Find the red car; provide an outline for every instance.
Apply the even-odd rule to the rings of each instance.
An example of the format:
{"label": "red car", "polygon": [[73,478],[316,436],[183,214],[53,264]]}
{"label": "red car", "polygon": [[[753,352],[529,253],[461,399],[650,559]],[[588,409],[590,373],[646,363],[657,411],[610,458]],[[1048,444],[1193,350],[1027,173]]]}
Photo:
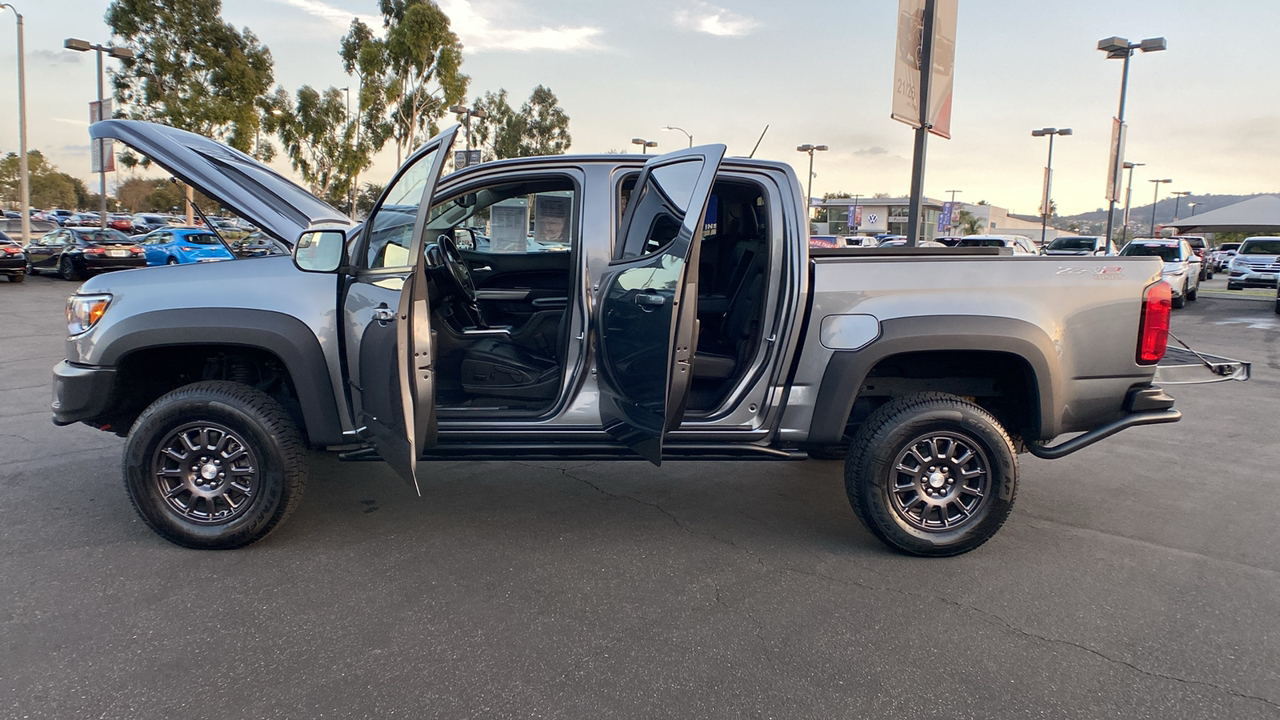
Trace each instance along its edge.
{"label": "red car", "polygon": [[130,215],[123,214],[109,214],[107,224],[109,228],[117,230],[129,234],[133,233],[133,221]]}

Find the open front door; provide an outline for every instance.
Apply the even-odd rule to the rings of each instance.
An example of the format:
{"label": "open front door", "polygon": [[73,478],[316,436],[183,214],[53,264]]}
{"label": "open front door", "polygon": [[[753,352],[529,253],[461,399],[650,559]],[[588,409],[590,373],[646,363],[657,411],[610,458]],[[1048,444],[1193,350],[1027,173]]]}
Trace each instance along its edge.
{"label": "open front door", "polygon": [[697,341],[697,270],[703,217],[725,145],[707,145],[658,156],[646,163],[628,199],[612,262],[602,281],[597,310],[597,337],[601,392],[600,409],[606,431],[655,464],[661,463],[663,436],[682,419],[691,381],[691,364]]}
{"label": "open front door", "polygon": [[421,494],[416,467],[424,449],[434,443],[436,434],[433,355],[427,282],[423,266],[424,247],[431,238],[424,237],[433,194],[457,130],[456,125],[427,142],[405,162],[366,221],[359,242],[352,243],[351,272],[343,304],[343,321],[352,400],[361,436],[370,441],[383,459]]}

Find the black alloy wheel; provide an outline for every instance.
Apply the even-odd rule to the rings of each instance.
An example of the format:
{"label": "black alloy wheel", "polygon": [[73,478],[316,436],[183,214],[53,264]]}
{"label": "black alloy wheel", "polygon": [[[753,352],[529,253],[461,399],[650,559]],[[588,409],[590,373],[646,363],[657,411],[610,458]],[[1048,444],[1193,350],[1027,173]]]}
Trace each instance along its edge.
{"label": "black alloy wheel", "polygon": [[59,263],[59,274],[62,279],[68,281],[75,281],[80,279],[80,275],[76,270],[70,258],[64,256]]}
{"label": "black alloy wheel", "polygon": [[989,540],[1004,523],[1015,501],[1018,469],[1013,443],[998,421],[987,410],[953,395],[933,391],[896,397],[873,412],[859,428],[851,442],[845,468],[846,492],[857,517],[873,535],[894,549],[913,555],[938,557],[958,555],[973,550]]}
{"label": "black alloy wheel", "polygon": [[224,425],[211,422],[195,422],[183,425],[173,430],[156,446],[151,459],[150,472],[169,510],[185,520],[199,524],[219,524],[229,522],[247,511],[261,491],[261,466],[255,454],[243,438]]}
{"label": "black alloy wheel", "polygon": [[957,528],[975,517],[991,493],[991,478],[990,463],[982,449],[975,441],[956,433],[935,431],[923,434],[907,442],[894,461],[888,486],[892,508],[899,517],[913,527],[932,532],[942,532]]}

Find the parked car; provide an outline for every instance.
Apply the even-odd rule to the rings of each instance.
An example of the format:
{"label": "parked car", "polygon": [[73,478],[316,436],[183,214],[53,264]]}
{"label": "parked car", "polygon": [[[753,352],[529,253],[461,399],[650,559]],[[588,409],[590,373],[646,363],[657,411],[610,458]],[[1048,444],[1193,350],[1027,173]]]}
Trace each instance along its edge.
{"label": "parked car", "polygon": [[1038,254],[1037,248],[1030,238],[1018,235],[967,235],[962,238],[956,246],[961,247],[998,247],[1009,248],[1014,255],[1034,255]]}
{"label": "parked car", "polygon": [[157,229],[171,226],[165,216],[159,214],[149,213],[141,213],[133,216],[132,228],[132,232],[137,235],[143,235]]}
{"label": "parked car", "polygon": [[100,214],[94,212],[82,212],[69,216],[64,223],[64,227],[84,227],[88,228],[95,227],[101,228]]}
{"label": "parked car", "polygon": [[260,231],[256,231],[239,240],[233,240],[229,243],[236,256],[243,258],[262,257],[278,255],[290,255],[290,248]]}
{"label": "parked car", "polygon": [[235,259],[214,233],[204,229],[190,228],[161,228],[135,240],[143,248],[148,266],[169,265],[209,262]]}
{"label": "parked car", "polygon": [[[895,247],[905,247],[908,240],[904,237],[894,237],[881,240],[877,246],[882,248]],[[916,243],[916,247],[947,247],[945,244],[935,241],[924,240]]]}
{"label": "parked car", "polygon": [[1172,308],[1182,308],[1188,300],[1197,300],[1200,281],[1200,259],[1184,239],[1174,238],[1136,238],[1125,246],[1119,255],[1129,257],[1159,257],[1163,263],[1162,276],[1164,281],[1170,285],[1172,292]]}
{"label": "parked car", "polygon": [[132,239],[117,230],[94,228],[65,227],[47,234],[26,246],[24,250],[27,257],[27,271],[32,274],[43,271],[56,271],[64,280],[78,280],[90,275],[113,270],[145,267],[146,261],[143,249]]}
{"label": "parked car", "polygon": [[873,236],[841,236],[839,245],[843,247],[877,247],[879,243]]}
{"label": "parked car", "polygon": [[52,209],[45,212],[46,219],[54,220],[56,222],[61,226],[65,226],[68,220],[75,214],[72,211],[60,209]]}
{"label": "parked car", "polygon": [[1105,238],[1098,236],[1059,236],[1051,241],[1043,248],[1042,254],[1052,256],[1086,256],[1105,255],[1107,251],[1107,243]]}
{"label": "parked car", "polygon": [[1249,287],[1278,287],[1277,279],[1280,275],[1280,236],[1258,236],[1248,238],[1242,243],[1236,255],[1228,264],[1228,289],[1234,290]]}
{"label": "parked car", "polygon": [[0,273],[6,276],[9,282],[20,283],[25,279],[26,271],[26,256],[22,246],[5,233],[0,232]]}
{"label": "parked car", "polygon": [[1238,242],[1227,242],[1219,245],[1211,254],[1211,262],[1216,272],[1226,271],[1230,261],[1237,253],[1239,248],[1242,243]]}
{"label": "parked car", "polygon": [[1204,237],[1200,236],[1178,235],[1177,237],[1181,238],[1187,241],[1201,262],[1199,279],[1202,282],[1208,279],[1212,279],[1214,275],[1214,269],[1210,260],[1210,252]]}
{"label": "parked car", "polygon": [[107,227],[126,233],[131,233],[133,230],[133,221],[130,215],[117,213],[108,215]]}
{"label": "parked car", "polygon": [[[181,176],[200,179],[197,190],[243,212],[273,237],[293,240],[294,256],[188,266],[88,280],[68,302],[67,358],[55,368],[53,415],[57,425],[79,422],[127,436],[122,467],[132,504],[148,527],[175,544],[206,549],[243,547],[265,536],[295,510],[307,478],[308,447],[333,450],[346,460],[384,460],[416,490],[431,459],[527,458],[666,459],[806,459],[808,453],[846,447],[845,490],[856,515],[886,545],[917,555],[952,556],[980,547],[1005,522],[1016,497],[1019,449],[1052,460],[1130,427],[1178,421],[1173,399],[1153,383],[1166,347],[1170,295],[1155,258],[1113,258],[1109,282],[1095,282],[1099,262],[1089,257],[1025,263],[986,247],[936,250],[905,258],[841,248],[809,250],[799,179],[788,164],[725,156],[725,145],[706,145],[657,156],[535,157],[478,165],[441,177],[458,125],[421,145],[390,180],[366,222],[359,224],[241,152],[169,126],[110,119],[89,126],[92,138],[115,138]],[[483,223],[492,235],[490,252],[459,249],[457,238]],[[531,213],[539,237],[561,237],[564,250],[529,251],[524,238]]]}

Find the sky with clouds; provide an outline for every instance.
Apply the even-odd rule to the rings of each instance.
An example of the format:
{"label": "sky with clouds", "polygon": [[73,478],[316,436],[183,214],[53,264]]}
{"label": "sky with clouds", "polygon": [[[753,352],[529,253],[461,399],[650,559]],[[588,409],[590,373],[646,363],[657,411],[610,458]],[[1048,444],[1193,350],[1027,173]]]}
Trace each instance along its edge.
{"label": "sky with clouds", "polygon": [[[660,128],[674,124],[692,133],[696,142],[725,142],[730,154],[747,155],[766,125],[770,126],[756,156],[793,162],[802,174],[807,158],[794,150],[801,143],[828,144],[830,150],[817,156],[813,192],[906,193],[910,181],[912,131],[889,118],[897,0],[714,0],[646,0],[438,0],[462,41],[472,97],[503,86],[518,100],[540,83],[551,87],[570,116],[574,152],[635,151],[629,139],[639,136],[659,142],[658,152],[685,146],[685,135]],[[1075,135],[1054,142],[1055,198],[1063,215],[1092,210],[1102,205],[1111,117],[1117,110],[1121,65],[1095,49],[1097,40],[1109,36],[1168,37],[1169,51],[1134,57],[1130,74],[1128,160],[1145,163],[1134,179],[1147,192],[1147,178],[1172,178],[1162,189],[1202,193],[1280,192],[1280,96],[1276,91],[1273,39],[1280,20],[1277,0],[1077,0],[1053,3],[1022,0],[960,0],[952,140],[930,139],[925,193],[938,198],[957,188],[963,201],[985,200],[1023,214],[1037,212],[1047,141],[1029,134],[1042,126],[1072,127]],[[109,40],[102,18],[108,0],[15,0],[26,20],[29,141],[63,169],[88,179],[87,101],[95,94],[93,55],[62,50],[63,37]],[[376,0],[223,0],[223,16],[235,25],[250,28],[272,49],[278,85],[347,86],[337,53],[338,40],[356,15],[378,26]],[[0,16],[0,152],[17,150],[15,48],[11,13]],[[389,176],[394,169],[394,148],[387,149],[363,177]]]}

